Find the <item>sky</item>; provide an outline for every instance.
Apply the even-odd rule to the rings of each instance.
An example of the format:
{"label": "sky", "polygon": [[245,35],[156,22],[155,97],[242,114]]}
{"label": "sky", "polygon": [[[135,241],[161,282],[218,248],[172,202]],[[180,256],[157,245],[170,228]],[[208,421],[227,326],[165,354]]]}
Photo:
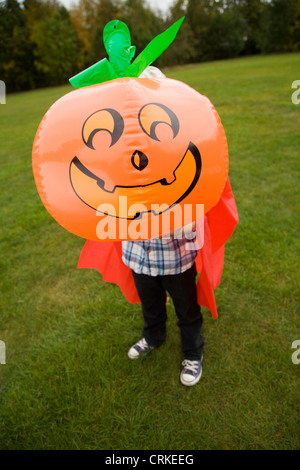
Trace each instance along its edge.
{"label": "sky", "polygon": [[[146,0],[146,1],[155,12],[159,9],[164,15],[166,13],[169,7],[169,6],[173,4],[174,0]],[[68,8],[73,4],[75,3],[76,5],[77,1],[75,0],[59,0],[62,4]]]}

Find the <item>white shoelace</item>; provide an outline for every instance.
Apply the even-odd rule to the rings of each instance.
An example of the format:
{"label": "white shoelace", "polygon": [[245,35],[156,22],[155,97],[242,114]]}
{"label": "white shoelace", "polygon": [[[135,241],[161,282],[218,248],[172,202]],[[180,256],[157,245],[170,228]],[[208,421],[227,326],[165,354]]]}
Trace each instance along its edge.
{"label": "white shoelace", "polygon": [[198,361],[184,360],[182,363],[183,366],[188,370],[194,373],[197,373],[198,369]]}
{"label": "white shoelace", "polygon": [[141,348],[143,350],[148,349],[149,346],[148,345],[147,340],[146,342],[145,338],[142,338],[139,342],[138,344]]}

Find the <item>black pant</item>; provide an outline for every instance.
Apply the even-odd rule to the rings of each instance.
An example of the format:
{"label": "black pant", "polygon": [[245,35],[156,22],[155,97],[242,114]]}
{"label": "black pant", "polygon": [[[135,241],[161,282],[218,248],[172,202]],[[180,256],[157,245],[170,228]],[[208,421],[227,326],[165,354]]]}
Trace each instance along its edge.
{"label": "black pant", "polygon": [[156,276],[149,276],[142,274],[138,274],[132,271],[135,283],[142,306],[142,310],[144,319],[143,332],[145,338],[149,345],[156,347],[160,346],[166,339],[166,322],[167,318],[166,307],[166,290],[168,291],[172,299],[178,319],[178,325],[180,329],[181,337],[182,351],[185,359],[196,360],[201,359],[204,342],[201,332],[203,319],[200,307],[197,303],[197,292],[195,280],[196,274],[196,269],[194,264],[191,268],[184,272],[176,275]]}

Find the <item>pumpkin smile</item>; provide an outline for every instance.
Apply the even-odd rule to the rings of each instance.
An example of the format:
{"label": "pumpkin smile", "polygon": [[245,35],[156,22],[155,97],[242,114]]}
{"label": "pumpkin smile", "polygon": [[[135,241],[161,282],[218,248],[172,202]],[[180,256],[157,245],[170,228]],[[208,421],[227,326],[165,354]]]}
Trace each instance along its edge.
{"label": "pumpkin smile", "polygon": [[[91,208],[97,211],[100,205],[105,205],[105,214],[120,218],[132,219],[136,219],[144,212],[153,212],[157,215],[167,210],[184,199],[192,190],[199,180],[202,165],[200,151],[191,141],[188,147],[180,162],[173,172],[174,178],[171,182],[167,182],[166,177],[152,183],[148,183],[135,186],[125,186],[117,185],[110,191],[105,188],[105,181],[94,174],[80,162],[80,160],[75,156],[71,162],[69,173],[71,185],[74,191],[80,200]],[[135,205],[141,205],[145,206],[147,210],[137,210],[130,217],[120,202],[120,197],[127,197],[127,207]],[[110,205],[114,210],[109,210]]]}

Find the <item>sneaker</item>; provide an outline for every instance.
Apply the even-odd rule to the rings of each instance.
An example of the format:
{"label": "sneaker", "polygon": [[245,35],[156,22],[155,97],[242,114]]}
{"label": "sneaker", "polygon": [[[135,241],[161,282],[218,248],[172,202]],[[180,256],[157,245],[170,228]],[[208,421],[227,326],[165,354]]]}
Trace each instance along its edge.
{"label": "sneaker", "polygon": [[132,346],[128,352],[128,355],[130,359],[136,359],[140,357],[140,355],[145,354],[154,348],[150,346],[147,342],[145,338],[142,338],[142,339]]}
{"label": "sneaker", "polygon": [[181,383],[187,386],[192,386],[199,382],[200,379],[202,374],[202,362],[203,358],[202,356],[201,360],[186,360],[182,361],[183,369],[180,376]]}

